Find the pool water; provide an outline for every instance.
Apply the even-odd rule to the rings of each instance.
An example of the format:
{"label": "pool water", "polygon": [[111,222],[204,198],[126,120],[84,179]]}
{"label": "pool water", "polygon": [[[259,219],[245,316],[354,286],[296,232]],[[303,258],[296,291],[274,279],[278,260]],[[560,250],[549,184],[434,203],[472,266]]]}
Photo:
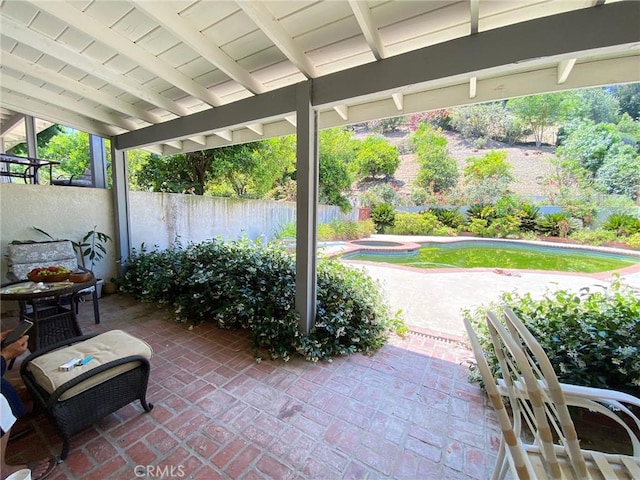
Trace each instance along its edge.
{"label": "pool water", "polygon": [[421,268],[475,268],[480,267],[491,268],[526,269],[591,273],[614,270],[640,263],[640,257],[607,253],[590,250],[581,250],[501,242],[453,242],[446,244],[424,244],[419,251],[407,253],[367,252],[361,251],[346,255],[345,259],[388,263]]}

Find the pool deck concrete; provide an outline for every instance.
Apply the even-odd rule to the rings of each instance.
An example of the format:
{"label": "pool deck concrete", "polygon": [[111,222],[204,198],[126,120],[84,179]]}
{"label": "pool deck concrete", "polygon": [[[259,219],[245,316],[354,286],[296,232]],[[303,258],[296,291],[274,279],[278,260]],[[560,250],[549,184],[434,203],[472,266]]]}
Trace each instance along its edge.
{"label": "pool deck concrete", "polygon": [[[380,282],[390,305],[395,310],[402,310],[402,316],[411,330],[454,340],[461,340],[465,337],[462,309],[473,309],[499,299],[502,293],[516,291],[520,293],[530,292],[534,297],[540,297],[546,292],[561,289],[577,291],[583,288],[594,288],[610,285],[616,272],[622,283],[640,290],[640,252],[637,252],[639,263],[630,267],[612,272],[593,274],[523,270],[489,269],[422,269],[399,266],[383,266],[378,263],[344,260],[347,264],[364,269],[370,276]],[[453,239],[445,237],[376,235],[370,238],[376,240],[418,243],[473,239],[473,237],[457,237]],[[628,250],[600,247],[590,247],[599,251],[629,254]],[[547,245],[584,249],[589,247],[541,242]],[[336,246],[325,254],[339,253],[341,248]]]}

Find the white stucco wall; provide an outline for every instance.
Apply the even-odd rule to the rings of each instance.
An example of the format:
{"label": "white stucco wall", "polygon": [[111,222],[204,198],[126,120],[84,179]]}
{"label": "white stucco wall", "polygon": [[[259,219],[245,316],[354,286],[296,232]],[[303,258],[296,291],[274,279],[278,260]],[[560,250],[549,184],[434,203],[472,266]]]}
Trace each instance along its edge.
{"label": "white stucco wall", "polygon": [[[132,247],[138,250],[143,242],[147,248],[157,245],[161,250],[172,244],[178,236],[182,243],[197,242],[218,237],[228,240],[236,239],[246,236],[252,240],[262,238],[267,241],[272,239],[283,227],[296,219],[296,203],[226,198],[215,198],[203,196],[160,193],[130,192]],[[320,205],[318,215],[319,223],[330,222],[334,217],[356,219],[357,211],[342,215],[337,207]]]}
{"label": "white stucco wall", "polygon": [[[287,224],[295,220],[295,203],[208,197],[177,194],[138,192],[130,192],[131,230],[131,247],[139,249],[144,242],[146,248],[158,247],[163,250],[179,237],[183,244],[219,237],[229,240],[244,237],[270,239]],[[1,283],[7,282],[6,245],[14,240],[34,240],[43,241],[48,239],[31,227],[35,226],[55,237],[79,241],[93,226],[115,239],[112,190],[90,188],[0,183],[0,246],[2,253]],[[108,279],[115,275],[116,263],[114,243],[110,241],[107,246],[108,256],[94,268],[96,276]],[[320,206],[318,215],[320,224],[335,218],[357,218],[356,210],[344,217],[335,206]]]}
{"label": "white stucco wall", "polygon": [[[49,239],[32,228],[35,226],[47,232],[55,238],[80,241],[86,233],[96,227],[97,231],[103,232],[114,238],[113,208],[110,190],[74,187],[64,187],[44,185],[27,185],[3,183],[0,187],[0,247],[2,251],[2,283],[7,282],[6,245],[14,240],[28,240],[45,241]],[[108,242],[107,247],[107,255],[104,260],[95,266],[94,271],[97,277],[108,279],[115,275],[116,268],[113,242]]]}

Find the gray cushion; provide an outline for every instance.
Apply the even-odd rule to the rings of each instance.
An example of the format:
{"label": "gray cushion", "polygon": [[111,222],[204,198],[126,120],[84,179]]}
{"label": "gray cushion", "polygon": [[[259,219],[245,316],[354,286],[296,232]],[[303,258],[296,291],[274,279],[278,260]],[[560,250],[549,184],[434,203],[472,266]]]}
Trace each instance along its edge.
{"label": "gray cushion", "polygon": [[77,256],[71,241],[65,240],[64,241],[11,244],[7,245],[8,276],[12,281],[23,280],[27,278],[27,273],[35,268],[49,266],[62,266],[74,271],[78,266]]}

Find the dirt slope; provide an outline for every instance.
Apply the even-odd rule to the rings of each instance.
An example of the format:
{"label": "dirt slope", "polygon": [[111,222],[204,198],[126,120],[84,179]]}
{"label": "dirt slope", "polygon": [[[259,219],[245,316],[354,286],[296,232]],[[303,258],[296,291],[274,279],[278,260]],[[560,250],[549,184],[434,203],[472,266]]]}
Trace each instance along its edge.
{"label": "dirt slope", "polygon": [[[466,159],[470,157],[479,157],[484,155],[492,149],[506,151],[508,160],[513,167],[512,171],[516,180],[512,183],[511,188],[514,193],[525,195],[545,195],[544,179],[551,175],[554,169],[551,161],[554,157],[555,148],[545,145],[537,148],[533,145],[525,145],[511,146],[498,142],[490,142],[485,149],[477,149],[468,141],[458,134],[453,132],[443,132],[447,138],[450,155],[457,160],[460,174],[466,165]],[[414,154],[403,154],[401,158],[401,163],[395,175],[394,182],[397,186],[400,194],[410,194],[412,185],[417,175],[419,167]],[[398,146],[408,143],[410,131],[402,131],[386,136],[388,141]]]}

